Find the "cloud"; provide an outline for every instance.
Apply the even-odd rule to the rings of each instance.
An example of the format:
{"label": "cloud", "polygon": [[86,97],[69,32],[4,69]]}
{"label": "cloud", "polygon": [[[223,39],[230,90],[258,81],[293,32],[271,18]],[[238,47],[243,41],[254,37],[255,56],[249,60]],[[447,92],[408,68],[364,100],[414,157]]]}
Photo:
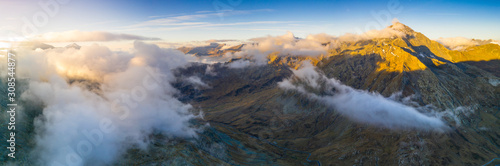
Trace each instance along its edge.
{"label": "cloud", "polygon": [[[88,46],[83,46],[79,49],[65,48],[56,48],[44,50],[38,50],[24,49],[18,50],[23,62],[26,66],[18,68],[18,72],[23,75],[30,75],[33,79],[48,78],[52,74],[57,74],[66,78],[77,79],[83,79],[99,81],[102,80],[103,76],[110,73],[124,71],[128,66],[134,55],[124,52],[112,52],[109,48],[95,44]],[[23,56],[25,55],[34,55],[32,56]]]}
{"label": "cloud", "polygon": [[329,35],[325,33],[320,33],[318,34],[312,34],[308,35],[305,39],[309,41],[313,41],[321,43],[326,43],[331,42],[331,41],[336,39],[336,37],[331,35]]}
{"label": "cloud", "polygon": [[454,37],[450,38],[440,38],[436,40],[436,41],[440,43],[446,47],[451,50],[462,50],[467,48],[468,47],[482,45],[491,43],[494,44],[498,44],[499,42],[500,41],[492,40],[485,40],[471,39],[463,37]]}
{"label": "cloud", "polygon": [[306,96],[311,100],[319,101],[351,120],[360,123],[391,129],[416,129],[429,131],[433,130],[444,131],[450,128],[438,117],[432,117],[420,112],[415,108],[390,99],[386,98],[379,94],[355,89],[346,85],[335,79],[331,78],[330,79],[316,71],[314,66],[307,62],[305,62],[300,70],[293,70],[294,76],[279,83],[278,86],[283,89],[296,91]]}
{"label": "cloud", "polygon": [[[120,27],[120,31],[165,31],[173,31],[189,29],[195,29],[224,30],[224,28],[228,28],[231,30],[236,30],[232,27],[244,27],[243,31],[244,30],[257,30],[254,28],[248,28],[248,26],[252,26],[260,24],[263,25],[283,25],[283,27],[289,27],[288,23],[296,23],[300,21],[258,21],[236,22],[231,22],[225,21],[225,23],[221,23],[218,18],[235,16],[238,15],[245,15],[257,13],[268,12],[272,12],[272,9],[258,9],[256,10],[233,10],[211,11],[205,11],[197,12],[194,14],[189,14],[174,16],[150,16],[151,19],[146,21],[131,25]],[[214,19],[219,20],[219,21],[214,21]]]}
{"label": "cloud", "polygon": [[[19,50],[17,54],[20,69],[27,69],[18,74],[22,77],[30,77],[29,88],[21,95],[21,99],[32,104],[24,107],[43,106],[43,113],[35,119],[34,123],[36,135],[33,137],[36,145],[31,155],[38,160],[37,165],[110,165],[130,148],[138,148],[145,149],[150,143],[150,135],[155,134],[161,134],[169,138],[196,138],[198,133],[201,129],[191,125],[190,121],[201,116],[193,114],[194,109],[191,105],[181,102],[174,97],[178,92],[171,84],[175,79],[172,69],[186,66],[189,62],[189,57],[177,50],[160,48],[156,46],[140,42],[134,42],[134,51],[130,53],[114,52],[105,47],[96,45],[90,46],[84,46],[79,50],[62,48],[47,50]],[[193,77],[192,81],[199,85],[207,85],[200,80]]]}
{"label": "cloud", "polygon": [[478,45],[479,43],[467,38],[461,37],[455,37],[453,38],[440,38],[436,40],[438,42],[442,44],[446,47],[452,50],[459,50],[463,49],[467,47],[474,46]]}
{"label": "cloud", "polygon": [[33,40],[41,42],[76,42],[99,41],[111,41],[132,40],[161,40],[158,38],[152,38],[134,35],[128,34],[119,34],[107,32],[97,31],[87,31],[71,30],[73,31],[55,32],[51,32],[42,34],[37,36],[32,39]]}
{"label": "cloud", "polygon": [[203,88],[210,88],[210,86],[202,81],[198,76],[190,76],[192,77],[185,78],[185,82],[186,81],[191,84],[196,88],[198,89]]}
{"label": "cloud", "polygon": [[244,68],[252,65],[252,62],[248,60],[235,60],[237,61],[230,62],[227,66],[227,67],[232,68],[238,69],[239,68]]}
{"label": "cloud", "polygon": [[242,42],[239,40],[225,39],[221,40],[211,39],[212,40],[200,41],[178,42],[166,42],[162,41],[152,42],[147,42],[149,43],[153,43],[163,48],[179,48],[183,47],[187,48],[194,47],[200,47],[209,46],[213,43],[222,43],[226,45],[222,47],[224,49],[237,45],[241,44]]}
{"label": "cloud", "polygon": [[213,76],[216,76],[217,74],[215,70],[215,67],[212,65],[207,65],[206,69],[205,70],[205,74]]}
{"label": "cloud", "polygon": [[239,40],[231,39],[210,39],[212,40],[208,40],[204,42],[210,43],[225,42],[239,42]]}
{"label": "cloud", "polygon": [[[255,10],[230,10],[219,12],[213,11],[209,11],[197,12],[197,14],[192,14],[176,16],[163,17],[163,18],[156,18],[161,16],[156,16],[152,17],[158,19],[154,19],[125,27],[127,28],[150,27],[168,26],[185,25],[193,23],[205,25],[220,25],[218,24],[208,24],[205,22],[191,22],[197,20],[215,17],[220,17],[222,13],[224,16],[239,15],[250,14],[258,12],[270,12],[273,10],[269,9],[259,9]],[[178,27],[181,28],[186,28],[184,27]],[[257,23],[259,22],[255,22],[253,23]],[[219,24],[222,25],[224,24]]]}
{"label": "cloud", "polygon": [[[220,30],[224,27],[244,26],[248,25],[265,24],[282,24],[297,23],[297,21],[259,21],[241,22],[225,23],[203,22],[196,22],[190,21],[184,22],[179,22],[172,20],[170,20],[174,22],[161,23],[163,22],[156,23],[158,24],[149,23],[145,25],[135,25],[124,27],[123,31],[132,31],[143,30],[166,31],[170,31],[188,29],[195,29],[204,28],[212,30],[216,29]],[[275,29],[265,29],[245,28],[244,30],[277,30]],[[282,31],[281,29],[276,31]],[[235,29],[230,29],[233,30]]]}
{"label": "cloud", "polygon": [[254,43],[245,45],[242,49],[242,51],[235,54],[237,56],[249,56],[254,57],[257,61],[262,62],[266,62],[267,55],[276,52],[282,56],[288,55],[293,56],[315,56],[324,55],[328,49],[328,46],[322,45],[324,40],[330,36],[314,35],[309,36],[305,39],[296,38],[292,32],[288,32],[284,35],[280,36],[271,36],[249,39]]}
{"label": "cloud", "polygon": [[355,34],[347,33],[342,36],[338,37],[337,41],[335,42],[354,42],[364,40],[368,40],[380,38],[404,37],[406,34],[400,30],[404,29],[404,25],[396,21],[394,25],[393,23],[393,27],[387,27],[381,30],[371,30],[366,32],[362,34]]}
{"label": "cloud", "polygon": [[242,49],[242,51],[234,54],[237,57],[250,57],[254,59],[258,62],[267,62],[267,56],[272,53],[276,53],[280,56],[317,56],[326,55],[328,50],[338,48],[342,43],[359,41],[364,40],[369,40],[379,38],[384,38],[405,37],[405,26],[396,19],[393,22],[393,26],[385,28],[381,30],[373,30],[360,34],[354,34],[348,33],[338,37],[329,35],[324,33],[316,34],[311,34],[304,38],[295,37],[292,32],[288,32],[284,35],[280,36],[270,36],[250,39],[250,44],[245,45]]}
{"label": "cloud", "polygon": [[393,18],[392,22],[391,20],[392,25],[397,25],[401,24],[402,25],[399,20],[400,19],[394,18]]}

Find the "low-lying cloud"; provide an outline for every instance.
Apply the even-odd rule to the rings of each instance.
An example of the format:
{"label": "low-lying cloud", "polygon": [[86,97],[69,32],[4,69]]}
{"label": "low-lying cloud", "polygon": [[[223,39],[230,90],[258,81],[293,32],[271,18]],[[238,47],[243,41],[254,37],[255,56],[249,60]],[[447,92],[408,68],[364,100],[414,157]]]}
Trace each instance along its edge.
{"label": "low-lying cloud", "polygon": [[382,95],[362,90],[358,90],[343,84],[338,80],[331,78],[330,79],[316,71],[314,66],[309,63],[305,62],[302,68],[297,70],[293,70],[294,76],[277,84],[280,86],[278,87],[288,90],[296,91],[312,100],[319,101],[338,112],[342,115],[353,121],[375,126],[392,129],[407,129],[432,130],[444,131],[449,128],[440,118],[428,116],[420,112],[415,108],[384,97]]}
{"label": "low-lying cloud", "polygon": [[[36,145],[31,155],[37,159],[37,165],[111,165],[130,148],[146,149],[150,142],[152,134],[161,134],[171,138],[196,138],[200,128],[192,127],[190,121],[199,117],[190,104],[183,103],[174,97],[179,92],[170,84],[176,79],[171,70],[188,65],[190,57],[177,50],[167,49],[162,49],[157,46],[135,41],[133,53],[114,52],[105,47],[96,45],[90,46],[83,46],[80,50],[61,48],[46,50],[18,50],[17,55],[19,63],[20,75],[30,78],[29,88],[20,98],[30,103],[39,103],[44,106],[42,115],[36,118],[34,124],[36,134],[34,137]],[[195,78],[189,79],[198,86],[208,86],[200,80]]]}
{"label": "low-lying cloud", "polygon": [[232,68],[238,69],[239,68],[244,68],[249,66],[252,65],[253,62],[249,61],[250,60],[245,60],[239,59],[241,60],[238,60],[231,62],[228,64],[227,63],[227,67]]}
{"label": "low-lying cloud", "polygon": [[282,55],[303,56],[314,56],[326,53],[325,46],[322,46],[322,43],[316,40],[310,40],[309,38],[303,39],[296,38],[292,32],[288,32],[284,35],[280,36],[271,36],[260,38],[255,38],[250,40],[257,44],[250,44],[243,47],[243,50],[257,50],[262,53],[268,54],[274,52],[278,52]]}
{"label": "low-lying cloud", "polygon": [[280,36],[270,36],[250,39],[250,43],[245,45],[242,49],[242,51],[234,54],[231,56],[240,57],[249,57],[255,60],[255,63],[266,64],[268,55],[273,53],[279,56],[327,56],[328,50],[338,48],[344,43],[349,42],[355,42],[363,40],[369,40],[379,38],[384,38],[405,37],[405,26],[396,20],[393,22],[393,26],[387,27],[381,30],[373,30],[360,34],[355,34],[347,33],[338,37],[329,35],[324,33],[308,35],[306,38],[297,38],[292,32],[288,32],[284,35]]}
{"label": "low-lying cloud", "polygon": [[454,37],[450,38],[440,38],[436,40],[436,41],[440,43],[446,47],[451,50],[463,50],[467,48],[467,47],[476,46],[492,43],[493,44],[499,44],[500,42],[500,41],[492,40],[485,40],[471,39],[463,37]]}
{"label": "low-lying cloud", "polygon": [[190,76],[192,77],[185,78],[185,82],[186,80],[189,84],[193,85],[196,89],[206,88],[210,88],[211,87],[207,84],[203,82],[202,82],[201,78],[200,78],[197,76]]}
{"label": "low-lying cloud", "polygon": [[73,31],[55,32],[51,32],[42,34],[37,36],[31,39],[40,42],[80,42],[99,41],[103,42],[104,41],[110,41],[133,40],[160,40],[160,38],[154,38],[134,35],[128,34],[121,34],[99,31],[87,31],[71,30]]}

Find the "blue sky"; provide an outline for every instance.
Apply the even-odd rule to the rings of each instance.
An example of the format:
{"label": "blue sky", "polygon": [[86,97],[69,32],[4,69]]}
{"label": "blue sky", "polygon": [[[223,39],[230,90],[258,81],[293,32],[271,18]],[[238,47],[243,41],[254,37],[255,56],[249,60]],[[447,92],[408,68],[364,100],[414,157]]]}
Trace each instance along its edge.
{"label": "blue sky", "polygon": [[[178,42],[217,39],[236,39],[241,40],[269,35],[283,35],[289,30],[299,37],[304,37],[308,34],[325,33],[338,36],[347,33],[357,33],[371,29],[384,27],[390,24],[391,18],[397,18],[403,23],[433,39],[441,37],[462,37],[484,39],[500,39],[500,1],[455,1],[445,0],[427,1],[405,0],[363,1],[358,0],[346,1],[319,0],[315,1],[283,0],[268,1],[260,0],[142,0],[133,1],[129,0],[72,0],[66,4],[60,4],[60,8],[54,16],[49,18],[47,24],[37,28],[39,34],[49,32],[58,32],[71,30],[90,31],[104,31],[116,33],[124,33],[150,37],[157,37],[169,42]],[[36,13],[45,11],[37,3],[57,0],[26,0],[14,1],[0,0],[0,7],[7,10],[0,11],[0,36],[7,31],[20,31],[24,24],[22,17],[31,20]]]}

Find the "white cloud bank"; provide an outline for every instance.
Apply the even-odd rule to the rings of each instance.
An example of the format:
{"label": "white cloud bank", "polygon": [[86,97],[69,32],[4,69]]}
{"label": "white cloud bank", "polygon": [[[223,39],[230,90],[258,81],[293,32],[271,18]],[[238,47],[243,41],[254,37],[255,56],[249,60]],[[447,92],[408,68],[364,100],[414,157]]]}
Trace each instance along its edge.
{"label": "white cloud bank", "polygon": [[500,45],[500,41],[492,40],[485,40],[471,39],[463,37],[454,37],[450,38],[440,38],[436,40],[436,41],[440,43],[446,47],[451,50],[463,50],[467,48],[468,47],[482,45],[491,43]]}
{"label": "white cloud bank", "polygon": [[[416,129],[430,131],[434,130],[441,131],[448,130],[449,127],[438,117],[431,117],[423,114],[413,107],[405,105],[385,97],[379,94],[355,89],[346,85],[335,79],[331,78],[329,79],[316,71],[314,66],[309,63],[305,62],[303,67],[298,70],[293,70],[294,76],[279,83],[278,86],[283,89],[296,91],[306,96],[312,100],[319,101],[338,112],[342,115],[356,122],[362,123],[375,126],[392,129]],[[313,91],[320,91],[322,95],[311,92]]]}
{"label": "white cloud bank", "polygon": [[212,88],[207,84],[205,83],[197,76],[190,76],[192,77],[185,78],[185,82],[186,80],[189,84],[193,85],[196,89],[206,88],[204,89],[208,88]]}
{"label": "white cloud bank", "polygon": [[322,46],[321,42],[312,38],[300,39],[296,38],[292,32],[287,32],[287,34],[280,36],[271,36],[260,38],[250,39],[258,44],[250,44],[243,47],[243,51],[255,50],[261,53],[268,54],[274,52],[280,52],[281,55],[304,56],[310,55],[314,56],[326,53],[326,47]]}
{"label": "white cloud bank", "polygon": [[[110,165],[123,154],[127,149],[132,147],[145,149],[149,143],[151,134],[161,134],[168,137],[195,138],[200,129],[191,126],[188,121],[200,117],[192,113],[192,106],[181,102],[172,96],[179,92],[170,84],[176,79],[170,70],[187,65],[189,57],[177,50],[165,49],[140,42],[134,42],[134,53],[112,52],[108,48],[96,45],[90,46],[84,46],[79,50],[62,48],[35,51],[29,50],[19,50],[17,54],[19,64],[20,74],[31,78],[28,90],[22,94],[22,99],[31,103],[39,103],[44,106],[42,115],[36,118],[34,123],[36,134],[35,138],[36,146],[32,153],[38,161],[37,165]],[[198,85],[206,85],[200,80],[194,79]],[[71,79],[83,80],[70,83]]]}
{"label": "white cloud bank", "polygon": [[354,34],[348,33],[338,37],[329,35],[324,33],[308,35],[306,38],[296,38],[292,32],[288,32],[284,35],[280,36],[270,36],[250,39],[250,43],[245,45],[240,52],[235,53],[227,56],[239,57],[237,58],[245,57],[249,57],[255,60],[256,64],[265,64],[267,61],[267,56],[272,53],[277,53],[278,56],[316,56],[327,55],[328,50],[338,48],[342,43],[349,42],[354,42],[362,40],[369,40],[378,38],[382,38],[405,37],[405,26],[394,19],[392,27],[387,27],[381,30],[373,30],[360,34]]}
{"label": "white cloud bank", "polygon": [[78,42],[101,41],[111,41],[132,40],[161,40],[158,38],[152,38],[134,35],[128,34],[121,34],[99,31],[87,31],[71,30],[73,31],[56,32],[52,32],[46,33],[36,36],[32,40],[40,42]]}

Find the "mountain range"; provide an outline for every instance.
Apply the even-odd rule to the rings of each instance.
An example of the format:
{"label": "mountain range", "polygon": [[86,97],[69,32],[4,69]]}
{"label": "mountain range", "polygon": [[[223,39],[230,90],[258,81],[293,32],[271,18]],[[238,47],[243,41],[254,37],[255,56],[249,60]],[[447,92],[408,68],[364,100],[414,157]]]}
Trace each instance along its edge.
{"label": "mountain range", "polygon": [[[392,35],[335,37],[325,35],[303,39],[298,38],[290,34],[269,39],[256,39],[251,42],[233,46],[215,43],[199,47],[182,47],[170,52],[163,50],[163,54],[189,53],[195,58],[232,59],[209,64],[191,60],[188,65],[175,68],[167,76],[176,92],[169,92],[181,103],[187,103],[200,112],[199,118],[190,120],[189,124],[199,129],[196,138],[179,138],[157,133],[149,134],[147,147],[134,147],[126,150],[113,165],[467,165],[500,164],[497,159],[500,154],[500,44],[483,39],[475,45],[454,49],[431,39],[403,24],[397,22],[378,33],[388,32]],[[20,164],[32,165],[30,153],[35,146],[35,122],[42,113],[44,102],[30,103],[21,100],[19,104],[27,107],[17,125]],[[69,84],[88,88],[87,96],[105,96],[100,83],[90,79],[68,78]],[[87,47],[71,44],[62,49],[69,49],[68,54],[80,50],[91,52]],[[19,95],[30,86],[27,80],[18,79]],[[162,59],[156,56],[157,60],[133,58],[130,63],[153,63]],[[135,42],[148,53],[155,52],[155,47]],[[6,83],[2,80],[0,91],[6,91]],[[106,63],[101,57],[92,57]],[[120,61],[116,65],[128,64]],[[1,119],[8,119],[3,113]],[[119,56],[113,54],[112,60]],[[162,105],[167,109],[171,106]],[[3,140],[9,139],[2,135]]]}
{"label": "mountain range", "polygon": [[[320,56],[297,56],[275,52],[267,55],[268,65],[252,66],[240,69],[231,69],[222,64],[209,65],[199,64],[178,71],[179,77],[198,76],[212,88],[198,89],[181,81],[175,85],[182,91],[184,101],[189,102],[205,111],[205,119],[216,129],[239,139],[242,143],[266,154],[274,157],[271,163],[287,165],[317,164],[315,160],[324,165],[481,165],[500,155],[500,114],[500,88],[498,84],[500,61],[500,45],[487,42],[460,50],[452,50],[403,24],[397,23],[387,28],[398,26],[397,30],[405,34],[401,36],[341,42],[338,47],[331,49]],[[318,71],[329,78],[333,78],[352,88],[379,94],[387,98],[399,94],[400,98],[410,97],[416,107],[431,107],[439,113],[452,116],[441,116],[450,128],[447,132],[420,131],[415,129],[401,130],[388,129],[356,122],[342,115],[339,111],[296,91],[286,91],[278,87],[279,82],[287,79],[294,74],[293,70],[303,66],[304,61],[311,61]],[[232,158],[233,164],[249,164],[260,158],[250,159]],[[206,75],[207,68],[212,70],[218,75]],[[302,156],[302,162],[296,161],[294,155]],[[254,141],[267,145],[256,146]],[[197,55],[206,54],[193,52],[185,52]],[[229,156],[241,155],[239,151]],[[326,46],[331,43],[321,43]]]}

